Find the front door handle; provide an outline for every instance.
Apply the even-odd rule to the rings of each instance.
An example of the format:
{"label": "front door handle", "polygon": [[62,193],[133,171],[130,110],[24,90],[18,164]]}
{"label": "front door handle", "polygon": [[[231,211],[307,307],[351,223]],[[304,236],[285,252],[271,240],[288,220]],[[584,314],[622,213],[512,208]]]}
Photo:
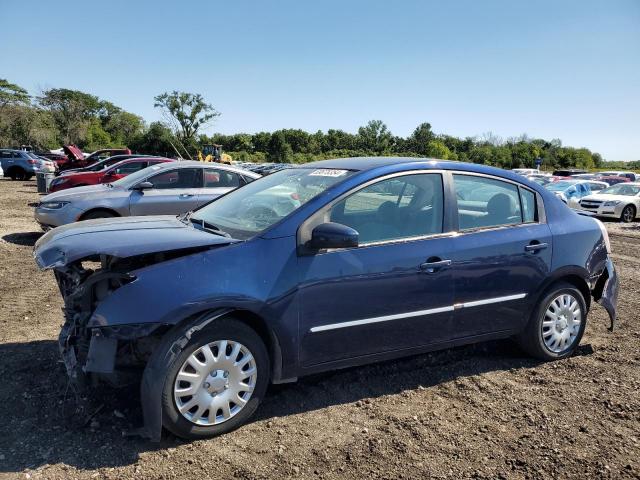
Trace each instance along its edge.
{"label": "front door handle", "polygon": [[420,264],[420,269],[426,273],[434,273],[439,270],[443,268],[451,265],[452,261],[450,260],[433,259],[429,258],[427,262]]}
{"label": "front door handle", "polygon": [[179,198],[190,198],[194,196],[193,194],[181,194],[180,193]]}
{"label": "front door handle", "polygon": [[549,246],[548,245],[547,243],[529,243],[531,244],[525,246],[525,251],[534,253],[541,250],[545,249]]}

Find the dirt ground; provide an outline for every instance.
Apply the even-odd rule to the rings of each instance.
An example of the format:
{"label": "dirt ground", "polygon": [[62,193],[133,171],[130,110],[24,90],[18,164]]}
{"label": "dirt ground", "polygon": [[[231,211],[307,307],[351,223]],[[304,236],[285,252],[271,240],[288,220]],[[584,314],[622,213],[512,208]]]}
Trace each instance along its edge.
{"label": "dirt ground", "polygon": [[272,388],[253,422],[234,432],[208,441],[186,442],[166,434],[158,445],[124,434],[141,423],[141,412],[133,401],[136,391],[107,392],[89,400],[90,409],[76,414],[76,393],[69,387],[55,342],[62,319],[61,300],[51,273],[37,271],[30,251],[40,233],[27,203],[37,201],[35,182],[0,182],[0,478],[253,478],[546,478],[640,478],[640,287],[640,224],[624,226],[608,221],[616,264],[622,280],[617,331],[607,332],[608,320],[602,307],[593,307],[581,349],[574,358],[542,365],[521,355],[509,342],[494,342],[303,379],[298,383]]}

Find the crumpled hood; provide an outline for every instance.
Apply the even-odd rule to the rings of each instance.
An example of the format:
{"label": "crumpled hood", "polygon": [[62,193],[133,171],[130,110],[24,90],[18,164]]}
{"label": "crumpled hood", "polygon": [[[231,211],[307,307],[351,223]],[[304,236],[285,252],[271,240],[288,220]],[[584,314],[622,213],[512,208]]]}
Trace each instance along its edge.
{"label": "crumpled hood", "polygon": [[47,269],[65,266],[75,261],[101,254],[124,258],[150,253],[163,252],[200,247],[230,244],[239,241],[199,230],[180,221],[175,216],[147,216],[143,217],[110,218],[83,221],[62,226],[49,231],[36,242],[33,253],[35,261],[41,269]]}
{"label": "crumpled hood", "polygon": [[64,153],[71,159],[69,160],[74,160],[79,161],[84,159],[84,155],[80,149],[75,145],[67,145],[63,146],[63,148]]}

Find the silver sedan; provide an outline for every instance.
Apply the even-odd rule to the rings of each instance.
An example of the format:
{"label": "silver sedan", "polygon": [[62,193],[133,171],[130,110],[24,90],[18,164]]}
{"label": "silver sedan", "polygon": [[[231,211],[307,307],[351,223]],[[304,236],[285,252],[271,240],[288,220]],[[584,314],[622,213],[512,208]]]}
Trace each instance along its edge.
{"label": "silver sedan", "polygon": [[260,178],[259,174],[226,165],[188,161],[155,164],[112,183],[78,187],[53,193],[44,197],[35,209],[35,218],[44,230],[81,220],[122,216],[159,215],[177,215],[194,209],[230,191],[254,180]]}

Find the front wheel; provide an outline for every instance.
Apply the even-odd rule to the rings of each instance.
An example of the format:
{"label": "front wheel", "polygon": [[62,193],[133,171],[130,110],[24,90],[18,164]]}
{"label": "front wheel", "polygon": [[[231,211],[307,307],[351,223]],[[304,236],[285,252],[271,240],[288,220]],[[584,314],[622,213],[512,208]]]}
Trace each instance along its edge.
{"label": "front wheel", "polygon": [[626,205],[622,211],[621,216],[621,221],[625,223],[630,223],[634,221],[636,214],[635,207],[632,205]]}
{"label": "front wheel", "polygon": [[565,358],[571,355],[579,345],[585,329],[587,316],[587,310],[586,303],[582,294],[575,286],[564,282],[555,285],[545,294],[536,308],[525,329],[517,338],[519,344],[526,352],[535,357],[547,361]]}
{"label": "front wheel", "polygon": [[[252,416],[265,394],[269,381],[270,363],[265,345],[255,331],[242,322],[229,318],[213,321],[208,327],[194,334],[169,366],[165,376],[162,400],[163,426],[179,437],[190,439],[206,438],[226,433],[242,425]],[[169,348],[174,348],[178,344],[170,342]],[[181,337],[183,332],[177,331],[177,338]]]}

